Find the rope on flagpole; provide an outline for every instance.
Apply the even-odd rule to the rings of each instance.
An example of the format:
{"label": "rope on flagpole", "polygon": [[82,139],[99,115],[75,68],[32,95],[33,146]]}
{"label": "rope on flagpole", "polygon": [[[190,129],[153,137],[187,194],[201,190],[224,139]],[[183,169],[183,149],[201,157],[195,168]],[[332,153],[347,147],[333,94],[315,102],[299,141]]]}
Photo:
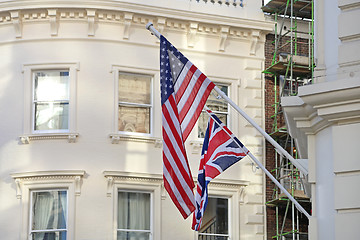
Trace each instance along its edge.
{"label": "rope on flagpole", "polygon": [[[311,217],[309,214],[299,203],[281,184],[263,165],[249,150],[248,153],[248,154],[251,159],[255,162],[258,167],[262,169],[267,176],[271,179],[290,200],[294,203],[298,210],[304,214],[309,220]],[[241,148],[242,148],[237,141],[235,141],[233,136],[226,131],[217,120],[218,119],[213,118],[211,114],[207,111],[206,111],[209,116],[215,121],[228,136],[232,138],[237,145]],[[204,108],[207,110],[211,110],[205,105]]]}
{"label": "rope on flagpole", "polygon": [[[300,170],[304,172],[302,166],[296,163],[294,158],[284,149],[269,135],[254,121],[241,109],[223,92],[215,85],[214,90],[226,101],[239,113],[254,127],[274,146],[279,153],[285,156]],[[309,220],[311,217],[306,211],[293,197],[275,178],[256,158],[250,151],[248,154],[252,159],[264,172],[268,176],[284,193],[295,205]],[[149,31],[159,39],[160,39],[161,35],[158,31],[154,28],[153,23],[149,22],[146,27]],[[208,109],[206,106],[205,104],[205,108]],[[232,139],[234,138],[229,135]]]}

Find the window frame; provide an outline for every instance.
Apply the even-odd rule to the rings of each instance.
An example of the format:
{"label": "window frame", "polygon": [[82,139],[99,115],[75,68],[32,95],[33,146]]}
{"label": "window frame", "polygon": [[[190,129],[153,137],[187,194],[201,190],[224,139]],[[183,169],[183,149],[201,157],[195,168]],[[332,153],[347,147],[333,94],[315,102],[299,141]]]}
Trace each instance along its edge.
{"label": "window frame", "polygon": [[[208,186],[208,196],[214,198],[224,198],[228,199],[228,240],[235,239],[239,239],[240,235],[239,229],[240,221],[240,216],[241,212],[240,203],[244,203],[244,191],[245,187],[249,185],[249,181],[237,180],[213,179]],[[194,240],[199,240],[199,232],[194,230]]]}
{"label": "window frame", "polygon": [[[228,92],[227,96],[232,99],[235,103],[238,102],[239,94],[238,94],[240,83],[240,79],[232,78],[227,78],[215,76],[210,76],[210,75],[207,77],[213,81],[215,85],[224,85],[228,87]],[[236,124],[239,120],[238,115],[240,114],[234,114],[234,110],[228,102],[228,108],[227,121],[226,126],[233,132],[238,132],[238,124]],[[199,128],[198,123],[197,121],[196,127],[196,131],[193,131],[195,135],[193,138],[194,140],[189,144],[193,145],[193,152],[200,152],[201,148],[199,145],[203,145],[202,144],[204,138],[200,138],[198,137],[199,131],[198,133]]]}
{"label": "window frame", "polygon": [[[154,202],[153,199],[154,195],[153,191],[145,190],[135,190],[127,189],[117,188],[117,193],[115,197],[116,205],[116,210],[115,208],[116,216],[116,223],[113,224],[116,226],[116,239],[117,239],[119,231],[126,232],[134,232],[149,233],[149,240],[153,240],[153,215],[154,211],[153,210],[153,206]],[[118,195],[119,192],[139,193],[141,193],[150,194],[150,228],[149,230],[131,229],[119,229],[118,226],[118,220],[117,222],[119,212],[118,205],[118,200],[119,202]]]}
{"label": "window frame", "polygon": [[[211,236],[218,237],[216,236],[223,237],[227,237],[227,240],[229,240],[231,239],[230,235],[231,231],[231,215],[230,217],[231,211],[231,206],[232,208],[231,201],[231,197],[227,196],[221,196],[217,195],[209,194],[208,198],[225,199],[227,200],[228,214],[228,219],[227,217],[228,224],[227,222],[228,228],[228,234],[210,233],[202,233],[198,232],[198,238],[197,238],[198,240],[200,236]],[[205,213],[207,209],[205,209],[204,215]]]}
{"label": "window frame", "polygon": [[67,239],[74,239],[75,235],[75,219],[76,197],[81,195],[81,180],[85,174],[85,170],[65,170],[63,171],[43,171],[33,172],[13,173],[9,175],[15,180],[16,188],[16,195],[20,202],[22,218],[20,229],[20,239],[32,239],[31,232],[31,225],[30,218],[32,206],[31,205],[31,195],[32,191],[46,191],[60,189],[67,190],[67,232]]}
{"label": "window frame", "polygon": [[[147,68],[143,68],[112,64],[111,69],[112,77],[114,85],[114,91],[113,114],[112,132],[109,135],[112,144],[118,144],[122,141],[127,141],[149,143],[154,144],[155,148],[159,148],[162,146],[161,129],[161,118],[157,117],[161,115],[161,108],[155,107],[161,105],[160,96],[161,95],[153,94],[157,91],[155,90],[160,88],[160,74],[158,69]],[[139,133],[123,132],[118,132],[118,90],[119,72],[124,72],[135,73],[152,76],[152,98],[151,96],[152,104],[152,113],[150,121],[150,134]]]}
{"label": "window frame", "polygon": [[163,190],[162,191],[163,185],[162,186],[163,178],[161,174],[153,174],[133,173],[117,171],[104,171],[103,174],[106,179],[107,183],[107,197],[112,198],[113,206],[113,212],[116,214],[113,214],[113,238],[111,239],[117,240],[117,230],[118,224],[117,220],[118,216],[118,191],[139,192],[145,192],[151,194],[151,200],[150,213],[151,217],[150,222],[150,230],[151,228],[150,240],[160,239],[161,231],[161,202],[164,196],[162,196]]}
{"label": "window frame", "polygon": [[[52,63],[32,63],[24,64],[22,69],[24,84],[24,112],[23,117],[24,121],[23,130],[23,135],[18,138],[22,144],[29,144],[30,140],[51,139],[68,139],[69,142],[75,142],[78,133],[76,133],[76,124],[77,120],[76,113],[77,73],[79,70],[79,62],[56,62]],[[69,70],[69,113],[68,129],[64,130],[35,130],[34,119],[35,112],[34,103],[34,85],[35,77],[34,73],[38,71],[48,71],[51,70]]]}
{"label": "window frame", "polygon": [[[29,239],[32,240],[33,240],[32,234],[35,233],[54,232],[66,232],[66,236],[68,232],[68,227],[69,227],[68,223],[69,219],[69,192],[67,188],[57,188],[55,189],[38,189],[30,190],[29,195],[30,193],[29,212]],[[55,191],[57,192],[62,191],[66,191],[66,200],[67,204],[66,213],[66,228],[64,229],[52,229],[36,230],[32,230],[33,218],[33,213],[32,215],[33,207],[33,193],[38,192],[53,192]]]}
{"label": "window frame", "polygon": [[[70,132],[70,119],[73,117],[71,116],[75,113],[71,113],[71,107],[72,103],[71,94],[71,83],[72,83],[71,79],[72,77],[70,73],[70,69],[69,68],[66,68],[62,69],[33,69],[31,75],[32,73],[32,97],[31,95],[32,103],[32,108],[31,113],[32,111],[31,120],[31,130],[33,134],[54,133],[52,134],[61,133],[66,133]],[[39,102],[35,100],[35,91],[36,91],[35,87],[35,83],[36,73],[39,72],[43,72],[56,72],[67,71],[69,74],[69,82],[68,86],[69,98],[66,102],[67,102],[69,106],[68,113],[68,129],[64,129],[44,130],[37,130],[35,129],[36,121],[36,103]],[[57,102],[54,98],[54,100],[50,101],[54,103]]]}
{"label": "window frame", "polygon": [[[117,78],[115,81],[116,87],[116,91],[115,100],[117,103],[117,109],[115,112],[116,128],[116,132],[119,134],[125,135],[144,136],[153,136],[153,118],[154,96],[154,74],[149,73],[146,71],[138,71],[130,70],[132,71],[118,69],[114,72],[117,72]],[[148,76],[150,79],[150,103],[148,104],[141,104],[129,102],[120,102],[119,99],[119,85],[120,75],[121,73],[125,74],[141,76]],[[149,116],[149,133],[132,132],[124,131],[119,131],[118,127],[119,121],[119,109],[120,105],[125,106],[137,106],[141,108],[149,108],[150,111]]]}
{"label": "window frame", "polygon": [[[213,113],[218,114],[225,114],[226,116],[227,122],[224,124],[229,127],[230,121],[231,123],[230,116],[230,107],[231,107],[229,103],[226,104],[228,105],[227,112],[214,111],[210,109]],[[229,83],[219,82],[214,82],[214,83],[217,87],[218,85],[225,86],[228,88],[227,91],[227,96],[230,98],[232,95],[230,91],[231,90],[231,86]],[[197,128],[196,135],[197,139],[201,140],[205,139],[203,137],[199,137],[199,121],[197,121]],[[203,109],[201,113],[205,113],[206,115],[206,111],[204,110]],[[205,126],[205,130],[206,132],[207,123],[206,121]],[[214,91],[216,90],[211,90]],[[207,100],[208,102],[208,99]],[[206,103],[205,104],[206,106]]]}

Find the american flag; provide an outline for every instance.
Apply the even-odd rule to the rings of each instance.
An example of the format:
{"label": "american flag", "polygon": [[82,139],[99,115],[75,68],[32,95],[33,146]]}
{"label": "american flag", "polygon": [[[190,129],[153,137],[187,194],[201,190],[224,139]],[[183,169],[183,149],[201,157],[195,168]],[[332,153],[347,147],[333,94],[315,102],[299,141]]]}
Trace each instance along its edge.
{"label": "american flag", "polygon": [[194,184],[188,162],[184,143],[197,120],[211,91],[216,86],[164,37],[160,37],[160,70],[163,135],[163,168],[164,186],[176,206],[185,219],[195,210],[195,203],[193,190]]}
{"label": "american flag", "polygon": [[211,116],[209,119],[208,125],[205,136],[202,151],[202,155],[199,168],[198,177],[197,190],[195,195],[196,207],[193,217],[192,229],[199,231],[201,226],[203,216],[207,205],[208,193],[208,186],[209,182],[232,165],[240,160],[247,155],[249,151],[246,148],[233,134],[218,118],[216,115],[209,110],[207,110]]}

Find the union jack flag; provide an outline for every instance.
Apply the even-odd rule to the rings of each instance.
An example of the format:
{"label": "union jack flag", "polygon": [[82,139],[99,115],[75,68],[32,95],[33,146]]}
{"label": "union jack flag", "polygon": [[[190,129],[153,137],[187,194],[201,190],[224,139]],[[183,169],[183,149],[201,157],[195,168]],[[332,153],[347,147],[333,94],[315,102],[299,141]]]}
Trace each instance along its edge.
{"label": "union jack flag", "polygon": [[195,210],[195,202],[193,190],[194,185],[186,154],[184,142],[188,136],[197,120],[202,110],[211,91],[216,86],[164,37],[160,37],[160,72],[161,90],[163,146],[163,175],[165,188],[176,206],[185,219]]}
{"label": "union jack flag", "polygon": [[201,226],[203,216],[207,205],[208,197],[208,186],[209,182],[232,165],[240,160],[247,155],[249,151],[246,148],[234,135],[218,118],[216,115],[209,110],[207,110],[211,116],[209,120],[204,140],[202,151],[202,155],[199,168],[198,177],[197,190],[195,195],[196,207],[193,217],[192,229],[199,231]]}

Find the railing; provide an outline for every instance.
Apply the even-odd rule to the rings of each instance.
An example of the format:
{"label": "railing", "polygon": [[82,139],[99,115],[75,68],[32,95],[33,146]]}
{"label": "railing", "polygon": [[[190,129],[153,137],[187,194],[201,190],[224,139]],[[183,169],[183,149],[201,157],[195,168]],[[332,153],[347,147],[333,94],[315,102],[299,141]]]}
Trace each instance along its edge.
{"label": "railing", "polygon": [[233,6],[238,7],[236,6],[243,7],[243,0],[196,0],[194,1],[201,2],[216,4],[225,5],[229,6]]}

